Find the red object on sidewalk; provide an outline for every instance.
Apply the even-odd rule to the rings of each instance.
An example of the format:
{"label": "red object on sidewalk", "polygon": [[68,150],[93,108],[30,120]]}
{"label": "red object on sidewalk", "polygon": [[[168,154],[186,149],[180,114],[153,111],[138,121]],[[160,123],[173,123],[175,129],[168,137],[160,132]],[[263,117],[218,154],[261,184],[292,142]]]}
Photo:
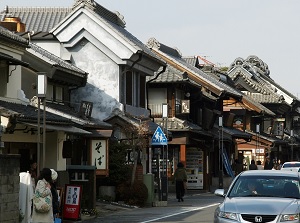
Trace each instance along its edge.
{"label": "red object on sidewalk", "polygon": [[65,193],[64,202],[63,215],[63,219],[72,219],[76,220],[80,219],[80,206],[81,202],[82,186],[78,185],[65,185]]}

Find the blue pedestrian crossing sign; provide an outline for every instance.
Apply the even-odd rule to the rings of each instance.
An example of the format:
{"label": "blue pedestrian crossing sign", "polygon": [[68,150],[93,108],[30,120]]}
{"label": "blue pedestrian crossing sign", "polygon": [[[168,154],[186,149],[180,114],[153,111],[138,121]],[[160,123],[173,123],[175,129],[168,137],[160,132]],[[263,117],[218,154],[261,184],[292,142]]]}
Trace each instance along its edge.
{"label": "blue pedestrian crossing sign", "polygon": [[165,135],[160,127],[161,126],[158,126],[152,137],[152,139],[151,144],[154,145],[167,145],[168,143],[168,141]]}

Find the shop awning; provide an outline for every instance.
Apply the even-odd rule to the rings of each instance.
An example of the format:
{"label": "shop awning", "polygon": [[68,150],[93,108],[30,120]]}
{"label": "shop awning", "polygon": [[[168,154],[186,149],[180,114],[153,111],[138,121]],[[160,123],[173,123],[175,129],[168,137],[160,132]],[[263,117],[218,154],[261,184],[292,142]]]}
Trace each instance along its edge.
{"label": "shop awning", "polygon": [[243,139],[247,141],[251,141],[252,135],[248,133],[242,131],[238,129],[231,127],[224,127],[220,128],[216,125],[214,125],[213,131],[215,135],[215,137],[219,137],[219,132],[220,130],[223,131],[223,134],[227,134],[225,135],[230,136],[235,139]]}
{"label": "shop awning", "polygon": [[[68,133],[79,134],[92,134],[92,133],[83,129],[75,127],[76,126],[60,125],[56,125],[46,124],[46,126],[45,126],[47,130],[63,131]],[[28,123],[24,122],[21,124],[32,126],[37,128],[38,126],[37,124],[33,123]],[[43,127],[42,123],[40,127],[43,128]]]}

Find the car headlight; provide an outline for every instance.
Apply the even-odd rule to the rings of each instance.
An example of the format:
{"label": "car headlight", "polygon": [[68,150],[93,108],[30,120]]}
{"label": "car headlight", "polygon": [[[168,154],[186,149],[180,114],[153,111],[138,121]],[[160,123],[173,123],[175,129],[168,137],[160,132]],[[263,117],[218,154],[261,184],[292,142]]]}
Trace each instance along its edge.
{"label": "car headlight", "polygon": [[299,213],[295,214],[285,214],[281,216],[280,222],[284,222],[291,221],[299,220]]}
{"label": "car headlight", "polygon": [[218,214],[219,217],[229,219],[238,221],[238,217],[236,213],[226,212],[220,211]]}

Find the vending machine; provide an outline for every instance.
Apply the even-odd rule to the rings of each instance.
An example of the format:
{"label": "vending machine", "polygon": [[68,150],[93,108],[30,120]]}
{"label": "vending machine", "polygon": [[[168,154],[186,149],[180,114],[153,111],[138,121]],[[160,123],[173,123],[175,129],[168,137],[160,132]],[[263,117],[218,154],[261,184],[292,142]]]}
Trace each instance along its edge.
{"label": "vending machine", "polygon": [[187,189],[203,189],[203,151],[200,149],[195,147],[191,147],[187,149],[186,154],[186,162],[187,178],[188,176],[187,183]]}

